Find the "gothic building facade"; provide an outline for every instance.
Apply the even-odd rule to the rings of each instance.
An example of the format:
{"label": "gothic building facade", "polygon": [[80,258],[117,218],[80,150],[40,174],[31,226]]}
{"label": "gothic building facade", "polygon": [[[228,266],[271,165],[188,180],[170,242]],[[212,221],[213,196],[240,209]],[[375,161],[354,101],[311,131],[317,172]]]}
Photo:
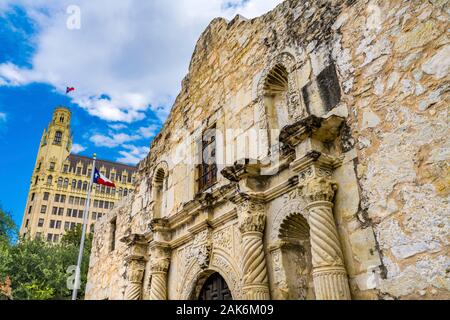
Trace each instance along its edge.
{"label": "gothic building facade", "polygon": [[238,15],[231,21],[214,19],[199,39],[180,93],[163,128],[152,143],[150,153],[139,165],[136,190],[96,223],[86,293],[86,299],[369,299],[449,298],[448,259],[449,188],[448,183],[448,72],[449,68],[448,1],[307,1],[287,0],[263,16],[250,20]]}

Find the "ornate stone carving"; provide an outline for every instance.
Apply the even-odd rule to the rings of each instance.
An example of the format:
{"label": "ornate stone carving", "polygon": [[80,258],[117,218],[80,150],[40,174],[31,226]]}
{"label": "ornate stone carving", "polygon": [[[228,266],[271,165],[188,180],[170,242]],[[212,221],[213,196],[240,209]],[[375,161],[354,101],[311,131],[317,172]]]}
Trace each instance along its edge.
{"label": "ornate stone carving", "polygon": [[334,220],[331,211],[331,207],[323,206],[318,207],[309,207],[309,221],[311,232],[311,243],[313,255],[312,259],[314,267],[343,265],[343,256],[341,250]]}
{"label": "ornate stone carving", "polygon": [[150,291],[150,300],[167,300],[167,274],[170,264],[170,250],[167,244],[161,243],[156,242],[151,244],[150,249],[150,270],[151,274]]}
{"label": "ornate stone carving", "polygon": [[240,293],[239,273],[235,269],[232,264],[227,257],[223,256],[220,254],[214,254],[211,262],[211,266],[215,269],[219,270],[224,277],[231,290],[234,299],[242,299],[241,292]]}
{"label": "ornate stone carving", "polygon": [[232,242],[231,227],[226,228],[213,233],[212,240],[213,238],[213,244],[216,248],[220,248],[226,251],[228,251],[232,250]]}
{"label": "ornate stone carving", "polygon": [[210,230],[206,230],[202,231],[195,236],[191,249],[190,255],[196,260],[199,265],[201,269],[206,269],[209,265],[212,247],[211,234]]}
{"label": "ornate stone carving", "polygon": [[326,201],[330,202],[332,201],[337,190],[337,184],[333,181],[323,177],[311,179],[307,182],[306,187],[306,191],[305,193],[307,198],[310,202],[321,201]]}
{"label": "ornate stone carving", "polygon": [[302,104],[301,99],[300,91],[296,79],[296,74],[292,72],[288,74],[288,98],[287,96],[288,102],[288,110],[291,121],[296,121],[300,119],[306,115],[306,111]]}
{"label": "ornate stone carving", "polygon": [[145,262],[142,260],[131,260],[128,269],[127,274],[128,284],[126,288],[125,295],[125,300],[140,300],[142,293],[142,283],[144,275]]}
{"label": "ornate stone carving", "polygon": [[256,198],[253,198],[250,196],[242,193],[233,199],[236,205],[238,213],[239,226],[239,230],[244,234],[248,232],[258,232],[262,233],[264,229],[265,225],[266,217],[265,207],[264,203],[260,200]]}
{"label": "ornate stone carving", "polygon": [[169,268],[170,264],[170,250],[165,246],[154,245],[150,250],[150,270],[153,272],[167,272]]}
{"label": "ornate stone carving", "polygon": [[146,249],[146,245],[143,241],[144,237],[139,234],[135,234],[131,233],[128,233],[120,239],[122,242],[126,243],[128,247],[127,254],[124,260],[128,263],[127,274],[127,278],[128,282],[127,286],[125,290],[125,300],[140,300],[142,297],[142,291],[143,281],[145,269]]}
{"label": "ornate stone carving", "polygon": [[164,274],[160,273],[153,273],[151,279],[150,296],[150,300],[166,300],[167,298],[167,277],[165,273]]}
{"label": "ornate stone carving", "polygon": [[346,269],[342,266],[338,266],[336,267],[328,267],[321,269],[316,269],[313,271],[314,283],[315,292],[317,300],[350,300],[351,298],[347,277]]}

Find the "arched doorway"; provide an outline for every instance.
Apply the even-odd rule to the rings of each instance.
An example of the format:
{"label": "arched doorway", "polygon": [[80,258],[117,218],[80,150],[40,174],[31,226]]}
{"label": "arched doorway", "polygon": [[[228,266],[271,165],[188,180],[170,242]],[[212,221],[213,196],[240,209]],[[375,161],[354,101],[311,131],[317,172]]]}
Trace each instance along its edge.
{"label": "arched doorway", "polygon": [[198,300],[232,300],[232,296],[228,286],[224,279],[219,273],[215,272],[207,279],[202,288],[199,295]]}

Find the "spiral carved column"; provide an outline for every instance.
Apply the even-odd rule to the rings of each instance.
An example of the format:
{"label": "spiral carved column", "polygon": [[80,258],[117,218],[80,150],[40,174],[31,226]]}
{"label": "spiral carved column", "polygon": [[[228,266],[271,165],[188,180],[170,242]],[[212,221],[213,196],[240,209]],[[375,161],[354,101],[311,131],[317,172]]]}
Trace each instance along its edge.
{"label": "spiral carved column", "polygon": [[337,189],[337,184],[327,178],[322,177],[309,180],[306,186],[306,196],[309,202],[307,207],[309,215],[309,219],[311,243],[314,287],[317,300],[350,300],[351,298],[346,270],[344,264],[344,260],[332,211],[334,194]]}
{"label": "spiral carved column", "polygon": [[150,295],[150,300],[167,300],[167,275],[170,263],[170,251],[166,246],[162,246],[156,245],[151,248],[150,269],[151,274]]}
{"label": "spiral carved column", "polygon": [[125,292],[125,300],[140,300],[142,295],[142,289],[144,273],[145,263],[143,260],[137,259],[132,259],[129,266],[128,273],[128,285]]}
{"label": "spiral carved column", "polygon": [[243,255],[242,265],[243,277],[243,291],[245,299],[252,300],[266,300],[270,299],[266,260],[262,238],[265,225],[266,216],[264,204],[257,199],[246,196],[240,195],[236,202],[238,210],[239,226],[242,235]]}

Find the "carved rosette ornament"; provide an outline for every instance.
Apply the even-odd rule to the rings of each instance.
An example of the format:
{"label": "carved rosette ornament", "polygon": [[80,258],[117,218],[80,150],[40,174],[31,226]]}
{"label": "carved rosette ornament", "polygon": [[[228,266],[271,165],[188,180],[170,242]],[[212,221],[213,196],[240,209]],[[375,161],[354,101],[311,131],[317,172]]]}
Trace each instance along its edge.
{"label": "carved rosette ornament", "polygon": [[167,274],[170,264],[170,251],[167,245],[158,243],[153,243],[150,249],[150,270],[151,274],[150,295],[150,300],[167,300]]}
{"label": "carved rosette ornament", "polygon": [[347,300],[351,299],[346,270],[344,266],[344,261],[337,230],[332,211],[333,207],[333,199],[337,188],[337,184],[328,178],[322,177],[316,177],[309,180],[306,185],[306,190],[305,194],[308,201],[307,209],[309,214],[309,219],[311,243],[314,286],[317,300]]}
{"label": "carved rosette ornament", "polygon": [[243,290],[244,298],[250,300],[266,300],[270,299],[266,261],[262,238],[266,220],[265,204],[260,199],[244,194],[240,194],[233,199],[237,206],[239,223],[239,229],[242,234],[243,260],[242,259],[243,282]]}

